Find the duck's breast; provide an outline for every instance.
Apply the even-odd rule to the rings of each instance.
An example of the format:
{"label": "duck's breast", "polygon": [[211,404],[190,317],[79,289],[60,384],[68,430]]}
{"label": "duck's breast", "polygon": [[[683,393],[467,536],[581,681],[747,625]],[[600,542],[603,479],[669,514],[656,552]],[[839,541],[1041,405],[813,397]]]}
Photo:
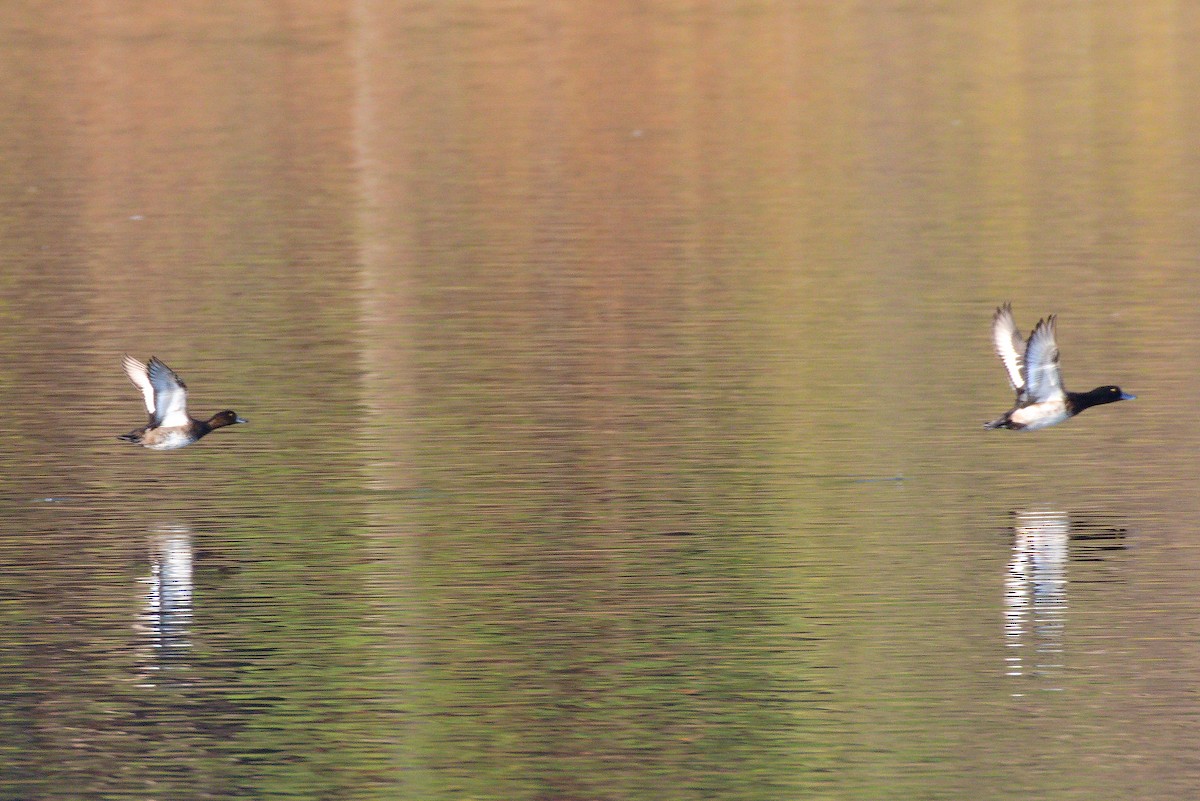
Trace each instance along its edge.
{"label": "duck's breast", "polygon": [[199,438],[185,428],[158,428],[147,432],[143,437],[143,444],[148,448],[161,450],[181,448],[194,442]]}
{"label": "duck's breast", "polygon": [[1018,409],[1011,413],[1010,420],[1022,426],[1022,430],[1034,430],[1055,425],[1069,419],[1072,415],[1064,399],[1034,404]]}

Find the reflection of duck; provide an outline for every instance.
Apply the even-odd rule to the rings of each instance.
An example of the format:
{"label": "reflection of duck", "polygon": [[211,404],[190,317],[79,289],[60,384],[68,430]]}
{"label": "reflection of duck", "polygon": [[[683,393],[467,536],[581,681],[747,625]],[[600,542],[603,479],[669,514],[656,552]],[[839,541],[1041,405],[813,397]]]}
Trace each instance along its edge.
{"label": "reflection of duck", "polygon": [[1005,629],[1007,646],[1014,648],[1034,648],[1033,656],[1025,659],[1018,650],[1007,659],[1007,674],[1013,677],[1032,672],[1046,677],[1060,668],[1067,607],[1067,562],[1070,525],[1067,513],[1055,511],[1019,512],[1014,527],[1015,535],[1005,583]]}
{"label": "reflection of duck", "polygon": [[[1093,514],[1084,516],[1072,516],[1070,533],[1071,551],[1070,558],[1073,563],[1096,563],[1108,561],[1114,556],[1129,549],[1127,542],[1128,530],[1113,520],[1104,515]],[[1092,582],[1111,580],[1092,575],[1088,580]]]}
{"label": "reflection of duck", "polygon": [[153,356],[147,365],[127,355],[123,363],[125,372],[133,383],[142,393],[149,417],[148,425],[117,438],[153,449],[175,449],[191,444],[216,428],[247,422],[231,410],[220,411],[205,422],[189,416],[186,409],[186,384],[164,363]]}
{"label": "reflection of duck", "polygon": [[[1004,640],[1007,647],[1006,672],[1007,676],[1033,678],[1037,683],[1023,686],[1044,690],[1062,690],[1059,683],[1064,661],[1069,599],[1077,606],[1089,604],[1088,593],[1101,584],[1123,580],[1124,572],[1117,556],[1128,548],[1126,542],[1127,530],[1102,514],[1069,515],[1065,512],[1048,509],[1016,511],[1012,526],[1011,554],[1004,579]],[[1081,598],[1068,598],[1068,586],[1079,586]]]}
{"label": "reflection of duck", "polygon": [[1056,340],[1056,317],[1052,315],[1037,324],[1027,341],[1023,341],[1016,328],[1010,303],[1005,303],[994,313],[992,329],[995,348],[1005,368],[1011,384],[1016,392],[1016,404],[1008,413],[984,425],[990,429],[1035,430],[1060,423],[1093,406],[1136,398],[1115,386],[1102,386],[1085,393],[1068,392],[1063,388],[1059,366],[1059,352]]}
{"label": "reflection of duck", "polygon": [[[177,526],[165,526],[154,533],[150,541],[150,574],[142,580],[146,585],[142,611],[138,619],[138,629],[144,636],[148,648],[144,677],[147,684],[156,684],[167,679],[167,670],[177,671],[188,666],[185,661],[191,644],[190,631],[192,622],[193,574],[193,547],[189,529]],[[179,681],[180,675],[171,675],[171,681]]]}

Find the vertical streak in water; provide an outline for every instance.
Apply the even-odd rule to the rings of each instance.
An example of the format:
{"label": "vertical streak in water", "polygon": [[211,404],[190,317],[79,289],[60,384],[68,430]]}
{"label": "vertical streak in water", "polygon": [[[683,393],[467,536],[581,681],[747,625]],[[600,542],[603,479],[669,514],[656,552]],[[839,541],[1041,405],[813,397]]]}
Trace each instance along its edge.
{"label": "vertical streak in water", "polygon": [[1006,675],[1013,677],[1029,676],[1038,678],[1043,690],[1061,690],[1056,681],[1063,668],[1063,645],[1067,607],[1066,571],[1070,525],[1067,513],[1055,511],[1017,512],[1012,550],[1005,580],[1004,631],[1009,654],[1006,658]]}
{"label": "vertical streak in water", "polygon": [[178,675],[170,676],[167,671],[177,672],[187,667],[187,655],[191,645],[193,581],[193,549],[190,530],[182,526],[168,525],[157,528],[150,537],[150,575],[139,580],[146,585],[142,608],[135,625],[144,642],[144,664],[140,686],[148,688],[179,679]]}
{"label": "vertical streak in water", "polygon": [[[377,0],[355,0],[351,5],[352,30],[349,35],[354,66],[354,151],[358,198],[359,301],[359,377],[364,415],[353,442],[364,462],[364,485],[385,499],[365,507],[365,551],[373,561],[364,592],[375,613],[371,633],[377,646],[362,670],[365,678],[379,679],[372,705],[399,716],[418,681],[413,656],[418,649],[412,637],[413,577],[419,534],[411,503],[396,497],[418,484],[414,453],[417,387],[415,374],[416,294],[413,275],[419,260],[418,238],[422,217],[417,130],[423,123],[405,112],[401,98],[417,97],[433,76],[420,37],[409,38],[409,28],[435,30],[438,7],[396,14],[390,4]],[[427,797],[424,768],[414,759],[413,726],[381,725],[377,736],[395,760],[384,774],[396,797]]]}

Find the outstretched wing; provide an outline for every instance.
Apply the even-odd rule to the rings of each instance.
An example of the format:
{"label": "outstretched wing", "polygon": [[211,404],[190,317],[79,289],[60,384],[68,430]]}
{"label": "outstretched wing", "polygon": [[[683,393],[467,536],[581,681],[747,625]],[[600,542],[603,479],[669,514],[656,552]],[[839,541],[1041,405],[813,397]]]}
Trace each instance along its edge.
{"label": "outstretched wing", "polygon": [[993,319],[992,330],[995,349],[1004,366],[1011,385],[1015,391],[1020,392],[1025,388],[1025,378],[1023,374],[1025,344],[1017,330],[1012,312],[1011,303],[1006,303],[996,310]]}
{"label": "outstretched wing", "polygon": [[156,357],[152,357],[146,369],[149,384],[153,387],[154,399],[153,425],[158,425],[166,427],[185,426],[190,422],[186,408],[186,385],[171,369]]}
{"label": "outstretched wing", "polygon": [[129,378],[142,394],[147,411],[152,423],[155,415],[155,393],[148,375],[147,366],[140,361],[126,354],[123,360],[123,368]]}
{"label": "outstretched wing", "polygon": [[1065,398],[1059,366],[1059,351],[1056,340],[1056,317],[1052,315],[1037,324],[1029,338],[1024,357],[1025,389],[1028,401],[1032,403],[1038,403]]}

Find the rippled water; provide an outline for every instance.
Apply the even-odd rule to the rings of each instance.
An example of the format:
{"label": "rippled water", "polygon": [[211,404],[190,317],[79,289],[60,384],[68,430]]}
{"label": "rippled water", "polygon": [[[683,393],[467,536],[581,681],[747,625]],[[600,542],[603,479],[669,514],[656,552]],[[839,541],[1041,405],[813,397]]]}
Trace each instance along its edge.
{"label": "rippled water", "polygon": [[[0,13],[0,337],[0,798],[298,798],[378,799],[1187,798],[1199,787],[1196,483],[1200,175],[1195,12],[1172,5],[935,6],[430,4],[362,2],[253,6],[13,5]],[[1114,382],[1140,397],[1032,435],[981,430],[1012,401],[987,330],[994,306],[1012,299],[1022,329],[1058,312],[1065,382],[1074,390]],[[140,424],[139,398],[119,369],[124,352],[161,357],[187,380],[194,414],[231,408],[250,420],[178,452],[151,453],[113,438]]]}

